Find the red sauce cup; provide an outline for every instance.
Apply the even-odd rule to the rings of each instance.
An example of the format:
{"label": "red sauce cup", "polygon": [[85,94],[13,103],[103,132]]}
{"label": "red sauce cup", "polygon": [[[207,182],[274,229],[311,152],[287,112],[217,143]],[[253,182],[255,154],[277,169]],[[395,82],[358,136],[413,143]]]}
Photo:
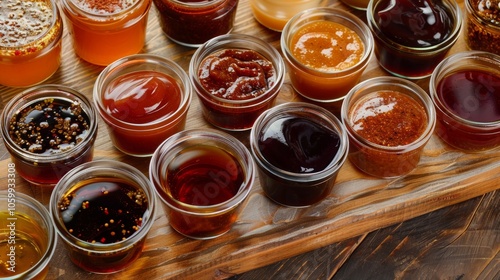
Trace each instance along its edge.
{"label": "red sauce cup", "polygon": [[[358,169],[372,176],[383,178],[393,178],[405,175],[413,170],[418,165],[423,149],[433,133],[436,121],[435,110],[432,101],[426,92],[413,82],[397,77],[378,77],[366,80],[353,87],[346,97],[341,109],[341,119],[346,128],[350,144],[349,159]],[[390,103],[382,103],[374,106],[372,96],[382,92],[390,92],[395,94]],[[359,116],[363,116],[364,123],[357,122]],[[407,104],[413,104],[412,111],[408,110]],[[360,111],[359,107],[364,108],[364,112]],[[383,144],[379,141],[384,141],[388,144]],[[388,114],[400,111],[392,115]],[[356,115],[356,111],[361,113]]]}
{"label": "red sauce cup", "polygon": [[[74,169],[61,179],[52,192],[49,206],[52,222],[66,249],[70,259],[75,265],[87,271],[102,274],[114,273],[125,269],[140,257],[148,234],[153,224],[156,210],[156,200],[151,183],[139,170],[125,163],[109,160],[99,160],[84,164]],[[132,232],[126,238],[116,242],[105,243],[101,242],[91,242],[79,238],[72,234],[71,229],[67,228],[68,217],[74,219],[73,215],[67,215],[66,211],[77,211],[81,212],[88,211],[94,206],[95,198],[99,196],[108,195],[112,192],[116,192],[116,189],[111,188],[107,182],[118,182],[129,185],[142,192],[141,198],[142,204],[146,204],[145,210],[140,218],[140,226],[132,229],[125,227]],[[117,209],[132,214],[130,210],[132,202],[122,203],[123,208],[116,209],[118,199],[107,199],[108,207],[97,218],[95,214],[85,217],[93,221],[110,216],[110,225],[102,227],[105,232],[107,227],[112,227],[114,223],[118,225],[122,221],[111,221],[115,214]],[[86,187],[88,182],[92,182],[99,188],[103,188],[92,192],[86,189],[87,193],[78,195],[78,189]],[[74,194],[72,203],[65,212],[60,210],[64,200],[69,194]],[[119,225],[115,235],[119,235],[122,229]],[[98,232],[91,232],[93,236]],[[86,202],[88,206],[83,207]],[[85,200],[80,198],[90,199]]]}
{"label": "red sauce cup", "polygon": [[[1,122],[2,126],[1,131],[4,143],[11,156],[11,160],[15,166],[17,173],[29,183],[40,186],[53,187],[68,171],[81,164],[93,160],[94,145],[97,133],[97,115],[90,101],[82,94],[66,86],[58,85],[45,84],[28,89],[14,97],[5,107],[1,116]],[[83,112],[80,114],[86,118],[89,127],[77,137],[82,140],[75,140],[68,144],[63,144],[57,151],[41,153],[29,150],[31,145],[20,145],[20,140],[16,137],[10,135],[17,135],[18,128],[11,123],[14,116],[19,114],[24,109],[29,108],[34,104],[42,102],[45,100],[53,100],[55,104],[64,103],[66,108],[72,103],[80,104]],[[66,148],[62,146],[72,147]]]}
{"label": "red sauce cup", "polygon": [[164,210],[168,217],[170,226],[182,235],[195,239],[210,239],[215,238],[231,230],[254,184],[254,164],[252,156],[246,147],[238,140],[232,136],[217,130],[205,129],[203,130],[186,130],[173,135],[160,145],[152,157],[149,172],[149,176],[161,201]]}
{"label": "red sauce cup", "polygon": [[[61,9],[64,13],[67,20],[67,26],[73,42],[73,47],[76,54],[84,60],[90,63],[98,65],[105,66],[116,60],[128,55],[139,53],[145,44],[147,20],[147,16],[151,6],[151,0],[117,1],[93,1],[85,0],[81,1],[69,0],[60,0]],[[117,8],[114,6],[117,2],[125,7]]]}
{"label": "red sauce cup", "polygon": [[161,27],[165,34],[173,41],[178,44],[190,47],[199,47],[207,41],[215,37],[229,33],[233,29],[234,21],[239,0],[201,0],[196,1],[174,0],[153,0],[158,12]]}
{"label": "red sauce cup", "polygon": [[[429,77],[439,62],[443,60],[460,35],[461,34],[462,18],[461,8],[455,0],[445,0],[433,3],[441,5],[444,9],[448,10],[447,14],[452,22],[448,35],[441,41],[432,45],[415,47],[402,44],[387,35],[388,26],[381,26],[377,21],[377,13],[388,5],[389,0],[373,0],[369,2],[367,9],[367,22],[370,29],[373,34],[375,45],[374,51],[378,61],[379,65],[391,74],[395,76],[411,79],[419,79]],[[416,31],[410,30],[408,36],[415,34]],[[415,12],[421,15],[425,14],[420,10]],[[396,0],[393,4],[397,6],[400,3]],[[400,37],[405,37],[405,35],[397,35]]]}
{"label": "red sauce cup", "polygon": [[[1,9],[6,9],[5,14],[12,12],[15,16],[11,21],[19,26],[6,29],[2,28],[3,33],[0,39],[0,84],[12,87],[26,87],[41,83],[54,74],[60,66],[61,58],[63,27],[62,18],[57,7],[56,1],[45,0],[43,1],[19,1],[14,4],[11,11],[7,10],[7,5],[12,5],[4,0]],[[50,12],[51,18],[50,24],[44,27],[43,32],[30,40],[20,40],[17,33],[19,29],[29,30],[31,25],[43,26],[39,22],[35,22],[29,15],[28,9],[33,10],[45,15]],[[21,26],[23,23],[30,26]],[[26,7],[31,3],[31,8]],[[3,22],[2,25],[9,26]],[[41,8],[45,12],[40,12]],[[22,14],[24,17],[18,16]]]}
{"label": "red sauce cup", "polygon": [[[360,79],[372,56],[373,50],[373,38],[371,33],[366,24],[352,13],[338,9],[328,7],[303,10],[290,19],[283,30],[281,38],[281,47],[284,59],[287,64],[287,68],[291,83],[294,89],[302,96],[310,100],[317,102],[335,102],[342,101],[347,93]],[[341,25],[354,32],[358,35],[364,46],[364,50],[357,63],[343,69],[331,70],[326,70],[305,65],[294,56],[292,50],[292,39],[297,32],[306,25],[315,22],[324,22],[322,21],[330,22]],[[332,47],[332,56],[339,53]]]}
{"label": "red sauce cup", "polygon": [[436,133],[444,142],[457,149],[468,152],[479,152],[493,149],[500,146],[500,56],[492,53],[480,51],[467,51],[455,54],[444,59],[436,68],[431,76],[429,87],[430,92],[437,114]]}
{"label": "red sauce cup", "polygon": [[[95,105],[101,117],[107,125],[110,137],[115,147],[126,154],[141,157],[151,156],[157,147],[170,136],[184,129],[188,110],[192,100],[192,86],[186,73],[176,62],[155,55],[143,54],[137,54],[120,59],[107,66],[99,75],[94,85],[93,94]],[[140,87],[136,88],[130,85],[134,79],[142,79]],[[156,82],[146,82],[153,75],[158,78]],[[122,96],[110,92],[114,89],[123,92]],[[167,81],[171,88],[163,88]],[[164,104],[158,107],[157,102]],[[151,106],[157,106],[153,111]],[[127,76],[131,79],[123,79]],[[120,89],[121,85],[125,89]]]}
{"label": "red sauce cup", "polygon": [[[204,118],[211,124],[219,128],[231,131],[238,131],[249,130],[259,115],[266,110],[272,107],[284,81],[285,75],[285,65],[278,51],[272,46],[266,42],[258,38],[252,36],[240,34],[229,34],[217,37],[208,41],[196,51],[191,60],[189,68],[189,76],[199,100]],[[256,52],[269,61],[274,66],[274,82],[270,83],[265,91],[259,95],[248,99],[228,99],[217,96],[208,91],[201,83],[199,73],[200,66],[206,57],[216,52],[228,49],[250,50]]]}
{"label": "red sauce cup", "polygon": [[251,152],[257,164],[260,183],[267,197],[273,201],[284,206],[302,208],[321,202],[330,195],[335,183],[337,176],[347,157],[349,148],[349,144],[344,126],[332,113],[319,106],[302,102],[290,102],[273,107],[262,114],[257,120],[251,132],[250,137]]}

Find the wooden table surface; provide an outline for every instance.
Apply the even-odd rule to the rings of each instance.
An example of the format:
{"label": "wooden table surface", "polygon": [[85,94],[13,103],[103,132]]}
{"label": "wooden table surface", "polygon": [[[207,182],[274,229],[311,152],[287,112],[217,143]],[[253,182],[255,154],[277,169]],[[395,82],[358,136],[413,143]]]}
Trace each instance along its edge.
{"label": "wooden table surface", "polygon": [[[224,236],[208,241],[192,240],[181,236],[171,229],[160,208],[141,258],[125,271],[108,275],[95,275],[77,268],[69,261],[61,241],[51,262],[48,279],[128,279],[134,277],[149,279],[415,279],[500,279],[500,150],[478,154],[465,154],[446,146],[434,135],[425,148],[419,167],[407,176],[392,180],[383,180],[370,177],[359,172],[347,161],[340,171],[336,186],[331,195],[321,203],[305,209],[296,209],[278,206],[267,200],[257,182],[246,203],[241,216],[231,231]],[[70,86],[91,98],[92,87],[97,76],[103,68],[81,61],[73,52],[70,39],[65,30],[61,68],[45,83],[57,83]],[[174,60],[187,71],[190,59],[195,50],[177,45],[169,41],[159,27],[156,11],[154,7],[150,11],[146,44],[142,52],[161,55]],[[265,29],[254,20],[247,0],[240,0],[233,32],[254,35],[264,39],[279,50],[280,33]],[[99,129],[95,149],[95,158],[115,159],[134,165],[146,174],[150,158],[135,158],[119,153],[111,144],[103,122],[99,120]],[[210,127],[202,117],[197,98],[195,96],[188,114],[187,129]],[[31,195],[47,205],[51,190],[33,187],[18,179],[17,190]],[[6,189],[7,165],[11,160],[0,138],[0,189]],[[303,100],[292,89],[287,78],[278,98],[278,103]],[[0,87],[0,108],[23,89]],[[388,74],[381,70],[374,56],[362,79]],[[455,53],[467,49],[461,36],[451,52]],[[248,146],[248,132],[232,133]],[[352,10],[337,0],[329,0],[327,4],[343,9]],[[427,90],[428,78],[415,82]],[[364,12],[351,11],[364,20]],[[338,107],[326,106],[336,114]]]}

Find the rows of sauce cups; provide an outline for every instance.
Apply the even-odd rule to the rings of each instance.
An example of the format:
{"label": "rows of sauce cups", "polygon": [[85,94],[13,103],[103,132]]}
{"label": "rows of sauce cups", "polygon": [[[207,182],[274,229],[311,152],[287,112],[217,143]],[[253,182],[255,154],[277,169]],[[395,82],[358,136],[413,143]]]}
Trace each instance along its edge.
{"label": "rows of sauce cups", "polygon": [[[446,57],[448,50],[455,42],[461,29],[460,10],[453,1],[443,1],[452,20],[446,38],[431,47],[402,46],[402,42],[393,42],[377,25],[381,23],[377,0],[366,3],[368,26],[348,12],[322,6],[322,1],[297,1],[313,3],[316,8],[289,12],[291,17],[266,24],[266,16],[255,9],[264,1],[250,1],[256,19],[267,27],[281,32],[282,57],[270,44],[251,36],[231,33],[237,1],[212,1],[210,5],[221,5],[229,20],[217,23],[208,38],[181,37],[200,28],[200,17],[182,27],[170,23],[162,13],[170,13],[173,5],[182,5],[184,9],[177,20],[193,18],[187,4],[156,0],[163,30],[175,43],[198,48],[193,56],[187,73],[173,61],[159,56],[138,53],[143,46],[150,1],[138,1],[127,10],[105,16],[119,29],[137,24],[128,39],[140,37],[140,42],[119,44],[131,48],[106,52],[99,43],[100,57],[94,56],[88,38],[104,31],[84,25],[99,25],[99,16],[70,1],[62,1],[61,6],[67,18],[76,53],[87,62],[106,66],[96,80],[93,91],[93,105],[83,94],[62,85],[31,86],[8,103],[2,112],[2,136],[18,174],[32,184],[42,187],[54,187],[48,212],[35,201],[21,194],[19,199],[37,209],[38,217],[34,224],[42,224],[46,238],[37,245],[45,252],[38,266],[23,273],[46,273],[46,266],[54,250],[55,239],[53,225],[67,247],[71,260],[79,267],[97,273],[112,273],[123,269],[138,258],[155,214],[155,197],[159,198],[172,228],[190,238],[207,239],[219,236],[230,230],[258,174],[263,191],[273,202],[290,207],[307,207],[324,199],[332,190],[338,173],[347,158],[362,171],[375,177],[392,178],[406,175],[418,165],[423,148],[434,132],[450,146],[469,152],[479,152],[496,148],[500,143],[500,125],[498,113],[498,97],[500,78],[500,58],[491,52],[469,51]],[[317,49],[311,49],[312,57],[301,58],[295,51],[308,43],[307,30],[323,32],[340,27],[346,33],[355,32],[346,37],[329,34],[326,40],[336,40],[350,51],[354,61],[342,70],[326,71],[311,66],[319,56]],[[151,157],[149,179],[132,166],[110,160],[92,161],[97,129],[97,114],[104,120],[115,148],[129,155]],[[216,65],[255,76],[220,94],[209,88],[229,76],[209,72]],[[204,118],[218,129],[185,130],[186,115],[194,93],[198,96]],[[283,83],[286,66],[293,88],[310,102],[297,102],[273,105]],[[394,75],[359,81],[374,52],[380,65]],[[59,16],[55,16],[45,45],[59,52],[62,25]],[[19,82],[38,83],[51,75],[59,67],[47,65],[46,77],[1,83],[10,86],[30,86]],[[230,134],[222,131],[250,131],[250,150]],[[340,120],[329,111],[314,103],[342,102]],[[410,80],[430,76],[429,94]],[[36,140],[49,134],[57,136],[51,143],[41,144]],[[5,69],[25,69],[13,58],[11,65],[0,64]],[[471,87],[475,93],[457,94],[456,83],[461,88]],[[89,20],[76,23],[74,14],[92,16]],[[36,50],[20,49],[35,53],[31,63],[52,51],[37,56]],[[325,38],[312,38],[310,44],[323,43]],[[33,215],[30,209],[20,216],[29,219]],[[58,10],[52,2],[47,2],[56,15]],[[414,60],[427,62],[419,69]],[[89,223],[88,216],[101,218]],[[37,119],[27,126],[25,119]],[[114,40],[112,35],[99,40]]]}

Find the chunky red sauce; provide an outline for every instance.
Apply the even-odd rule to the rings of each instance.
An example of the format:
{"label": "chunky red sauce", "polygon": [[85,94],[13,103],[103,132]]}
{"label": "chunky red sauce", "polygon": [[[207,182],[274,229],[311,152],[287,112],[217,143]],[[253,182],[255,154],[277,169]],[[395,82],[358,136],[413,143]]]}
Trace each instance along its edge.
{"label": "chunky red sauce", "polygon": [[162,73],[153,71],[140,71],[126,74],[119,77],[110,83],[103,97],[103,104],[109,114],[118,119],[130,123],[143,124],[152,122],[163,119],[174,113],[179,107],[182,99],[181,94],[181,90],[174,78]]}
{"label": "chunky red sauce", "polygon": [[376,144],[390,147],[410,144],[419,138],[424,131],[427,125],[427,115],[425,109],[413,99],[401,93],[393,91],[383,91],[370,94],[357,102],[353,107],[350,120],[353,128],[360,136],[369,141]]}
{"label": "chunky red sauce", "polygon": [[201,64],[198,73],[200,82],[205,89],[213,95],[221,98],[233,100],[241,100],[250,99],[265,93],[276,81],[276,75],[274,67],[270,61],[255,51],[251,50],[233,49],[226,49],[207,56]]}

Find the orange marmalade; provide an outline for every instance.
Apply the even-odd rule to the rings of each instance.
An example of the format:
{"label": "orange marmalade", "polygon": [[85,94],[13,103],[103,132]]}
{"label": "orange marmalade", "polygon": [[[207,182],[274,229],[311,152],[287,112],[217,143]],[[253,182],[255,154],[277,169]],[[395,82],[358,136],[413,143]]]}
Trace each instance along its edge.
{"label": "orange marmalade", "polygon": [[0,2],[0,74],[0,84],[15,87],[25,87],[40,83],[52,75],[60,66],[61,47],[62,29],[63,31],[62,21],[55,3],[51,1],[36,0],[28,1],[4,0]]}
{"label": "orange marmalade", "polygon": [[344,25],[335,22],[327,21],[316,21],[307,24],[300,28],[293,36],[291,40],[291,51],[296,60],[308,67],[325,72],[335,72],[350,68],[358,63],[364,55],[364,45],[358,34]]}

